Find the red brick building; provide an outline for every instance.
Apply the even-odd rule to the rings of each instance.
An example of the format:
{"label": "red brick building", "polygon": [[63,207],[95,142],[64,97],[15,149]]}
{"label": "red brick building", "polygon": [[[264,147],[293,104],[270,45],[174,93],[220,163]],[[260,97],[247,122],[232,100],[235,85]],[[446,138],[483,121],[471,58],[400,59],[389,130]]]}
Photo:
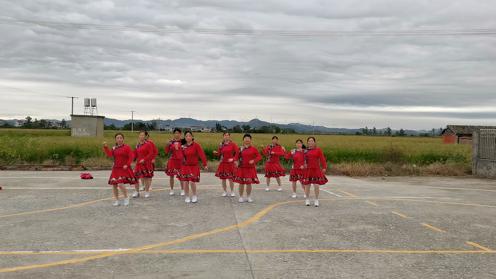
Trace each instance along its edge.
{"label": "red brick building", "polygon": [[446,129],[444,129],[441,135],[442,137],[443,143],[448,144],[472,144],[472,135],[474,131],[481,129],[496,129],[496,126],[480,126],[458,125],[448,125]]}

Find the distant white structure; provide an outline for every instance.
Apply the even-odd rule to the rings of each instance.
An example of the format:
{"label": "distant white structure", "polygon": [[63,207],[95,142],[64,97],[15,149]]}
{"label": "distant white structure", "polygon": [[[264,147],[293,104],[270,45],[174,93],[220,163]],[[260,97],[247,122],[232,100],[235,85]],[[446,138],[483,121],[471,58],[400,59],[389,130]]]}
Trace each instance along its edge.
{"label": "distant white structure", "polygon": [[97,102],[95,98],[84,98],[84,115],[79,115],[71,114],[71,136],[76,137],[104,137],[104,116],[98,116]]}

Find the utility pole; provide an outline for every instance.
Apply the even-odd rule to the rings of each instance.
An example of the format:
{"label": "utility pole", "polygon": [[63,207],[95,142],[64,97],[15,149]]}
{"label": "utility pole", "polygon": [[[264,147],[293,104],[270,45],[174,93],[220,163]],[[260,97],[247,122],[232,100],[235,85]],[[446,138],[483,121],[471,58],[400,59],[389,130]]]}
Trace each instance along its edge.
{"label": "utility pole", "polygon": [[74,113],[74,99],[78,99],[78,97],[73,96],[69,96],[65,98],[70,98],[71,100],[71,115],[75,114]]}
{"label": "utility pole", "polygon": [[133,133],[134,131],[134,112],[136,111],[132,110],[131,113],[132,113],[131,122],[131,127]]}

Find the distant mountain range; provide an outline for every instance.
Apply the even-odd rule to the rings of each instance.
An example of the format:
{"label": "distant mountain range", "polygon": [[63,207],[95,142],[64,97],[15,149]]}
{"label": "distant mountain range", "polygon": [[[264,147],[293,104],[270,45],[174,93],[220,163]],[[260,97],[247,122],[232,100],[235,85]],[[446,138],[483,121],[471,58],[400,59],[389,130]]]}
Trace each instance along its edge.
{"label": "distant mountain range", "polygon": [[[292,129],[298,133],[338,134],[355,134],[358,132],[362,132],[362,128],[331,128],[323,126],[315,126],[297,123],[282,124],[272,123],[258,119],[253,119],[248,122],[232,120],[199,120],[191,118],[178,118],[180,119],[156,120],[143,120],[135,119],[134,123],[141,122],[149,124],[154,123],[157,129],[168,129],[176,127],[187,128],[195,127],[198,128],[207,128],[214,129],[217,123],[224,127],[230,129],[237,125],[241,126],[248,125],[252,128],[259,128],[272,125],[277,126],[282,129]],[[122,120],[110,118],[105,118],[104,123],[107,127],[113,125],[117,128],[121,128],[125,125],[131,123],[130,119],[126,120]],[[7,123],[13,126],[19,126],[25,120],[19,120],[15,119],[5,120],[0,120],[0,125]],[[432,131],[422,130],[405,130],[405,134],[410,135],[416,135],[428,133]],[[382,134],[386,129],[377,129],[377,133]],[[61,121],[50,119],[49,121],[55,124]],[[70,120],[68,120],[66,124],[70,126]],[[398,130],[392,130],[393,134]]]}
{"label": "distant mountain range", "polygon": [[[191,118],[181,118],[173,120],[134,120],[135,122],[152,123],[156,123],[156,126],[163,129],[178,127],[186,128],[191,127],[215,128],[217,123],[224,127],[230,129],[237,125],[241,126],[248,125],[252,128],[260,128],[264,126],[268,126],[275,125],[282,129],[292,129],[298,133],[309,133],[332,134],[355,134],[362,131],[362,129],[350,128],[331,128],[323,126],[315,126],[297,123],[281,124],[267,122],[256,118],[246,122],[233,120],[199,120]],[[105,118],[104,124],[108,126],[113,124],[115,127],[120,128],[129,123],[131,123],[131,119],[125,120],[121,120],[109,118]],[[409,135],[417,135],[423,133],[429,133],[430,131],[405,130],[405,133]],[[386,129],[377,129],[377,133],[381,133]],[[394,133],[397,130],[393,130]]]}

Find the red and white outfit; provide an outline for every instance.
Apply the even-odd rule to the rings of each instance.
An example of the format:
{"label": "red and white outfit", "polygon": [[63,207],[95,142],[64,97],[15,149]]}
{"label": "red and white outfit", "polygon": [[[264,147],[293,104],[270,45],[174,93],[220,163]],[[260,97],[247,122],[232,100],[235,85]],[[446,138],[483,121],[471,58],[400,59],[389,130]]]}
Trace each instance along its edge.
{"label": "red and white outfit", "polygon": [[223,180],[226,179],[234,179],[236,174],[235,157],[239,150],[239,148],[234,142],[230,141],[227,143],[221,143],[218,148],[217,153],[220,157],[220,163],[216,172],[215,175],[216,176]]}
{"label": "red and white outfit", "polygon": [[294,182],[298,181],[302,182],[304,178],[305,174],[305,154],[306,150],[304,149],[301,150],[293,149],[286,154],[285,158],[288,160],[292,160],[293,163],[291,168],[290,173],[289,181]]}
{"label": "red and white outfit", "polygon": [[[262,158],[259,152],[254,146],[244,147],[244,146],[240,148],[240,151],[235,155],[235,160],[239,162],[235,177],[233,181],[240,184],[259,184],[259,180],[257,175],[256,166],[257,162],[259,162]],[[254,161],[251,165],[250,162],[252,160]]]}
{"label": "red and white outfit", "polygon": [[282,146],[278,144],[274,145],[275,144],[271,144],[266,147],[263,150],[264,155],[268,157],[265,167],[265,177],[271,178],[275,178],[285,176],[285,169],[281,165],[280,161],[280,157],[285,155],[285,152]]}
{"label": "red and white outfit", "polygon": [[328,181],[325,174],[321,169],[327,169],[327,165],[326,160],[322,151],[320,148],[316,147],[317,148],[308,148],[305,153],[305,159],[306,169],[304,173],[304,177],[303,182],[304,185],[312,184],[325,185]]}
{"label": "red and white outfit", "polygon": [[134,170],[134,174],[137,179],[142,178],[152,178],[154,175],[154,166],[152,160],[156,157],[156,153],[154,144],[149,142],[150,141],[146,141],[142,144],[137,144],[136,148],[134,151],[134,156],[136,159],[136,165]]}
{"label": "red and white outfit", "polygon": [[165,155],[169,154],[169,157],[165,171],[166,174],[171,177],[179,175],[181,168],[183,158],[183,154],[181,144],[181,140],[170,140],[165,147]]}
{"label": "red and white outfit", "polygon": [[[134,153],[129,145],[124,144],[122,145],[115,146],[111,149],[107,147],[104,147],[105,154],[109,157],[114,158],[114,161],[111,174],[108,183],[109,185],[126,184],[135,184],[137,181],[134,175],[131,167],[134,157]],[[126,170],[123,166],[127,166]]]}
{"label": "red and white outfit", "polygon": [[155,160],[156,158],[159,154],[158,149],[154,143],[151,139],[149,139],[145,141],[150,144],[151,146],[152,144],[152,149],[154,153],[154,157],[153,155],[152,161],[153,171],[155,168]]}
{"label": "red and white outfit", "polygon": [[201,160],[204,168],[207,166],[206,156],[201,146],[197,142],[192,142],[190,145],[186,144],[182,145],[182,150],[183,158],[180,171],[178,177],[180,181],[184,181],[199,182],[200,180],[200,176],[199,157]]}

